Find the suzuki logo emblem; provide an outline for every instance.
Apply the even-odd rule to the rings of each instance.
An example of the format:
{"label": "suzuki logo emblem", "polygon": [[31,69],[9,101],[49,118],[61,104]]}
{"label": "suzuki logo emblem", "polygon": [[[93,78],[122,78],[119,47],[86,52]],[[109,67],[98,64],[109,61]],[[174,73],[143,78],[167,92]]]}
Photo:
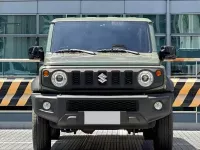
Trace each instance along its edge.
{"label": "suzuki logo emblem", "polygon": [[108,77],[104,74],[102,73],[97,77],[99,78],[98,81],[102,83],[103,83],[107,81],[106,77],[107,78]]}

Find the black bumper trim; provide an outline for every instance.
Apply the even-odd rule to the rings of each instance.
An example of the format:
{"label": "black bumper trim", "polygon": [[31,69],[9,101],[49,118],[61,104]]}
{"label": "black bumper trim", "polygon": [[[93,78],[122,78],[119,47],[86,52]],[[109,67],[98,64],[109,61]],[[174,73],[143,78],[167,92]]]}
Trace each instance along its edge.
{"label": "black bumper trim", "polygon": [[[84,124],[84,111],[66,111],[67,105],[67,100],[82,100],[84,103],[84,100],[95,100],[93,101],[102,100],[115,100],[119,99],[124,100],[133,100],[138,101],[139,106],[138,111],[120,111],[120,124],[118,125],[113,124],[108,126],[113,126],[132,128],[146,128],[151,123],[170,114],[172,111],[172,105],[174,98],[173,93],[165,93],[159,94],[128,96],[88,96],[82,95],[84,96],[66,95],[59,95],[47,94],[33,93],[31,97],[32,98],[33,108],[37,115],[46,119],[53,123],[56,126],[63,128],[80,128],[84,127],[89,126]],[[158,101],[163,102],[163,108],[159,111],[154,108],[153,104]],[[46,101],[50,102],[52,107],[48,111],[44,111],[42,103]],[[103,125],[90,125],[93,126],[105,126]]]}

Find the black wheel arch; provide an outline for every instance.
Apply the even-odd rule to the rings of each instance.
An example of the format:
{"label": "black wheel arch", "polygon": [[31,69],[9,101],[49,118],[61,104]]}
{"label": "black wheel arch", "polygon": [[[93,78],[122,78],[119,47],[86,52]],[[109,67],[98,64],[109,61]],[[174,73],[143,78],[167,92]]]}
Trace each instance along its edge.
{"label": "black wheel arch", "polygon": [[174,85],[171,79],[167,76],[166,77],[166,91],[169,92],[174,92]]}

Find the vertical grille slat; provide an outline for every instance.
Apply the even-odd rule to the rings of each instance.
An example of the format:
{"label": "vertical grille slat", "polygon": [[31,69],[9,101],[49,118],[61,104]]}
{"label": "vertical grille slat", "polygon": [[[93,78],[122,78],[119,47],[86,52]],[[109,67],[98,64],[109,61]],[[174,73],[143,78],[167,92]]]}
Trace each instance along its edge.
{"label": "vertical grille slat", "polygon": [[88,85],[92,85],[94,80],[94,78],[93,71],[85,71],[85,84]]}
{"label": "vertical grille slat", "polygon": [[125,76],[125,84],[128,85],[132,85],[133,83],[133,72],[131,71],[126,71],[124,72]]}
{"label": "vertical grille slat", "polygon": [[81,74],[80,76],[81,72],[79,71],[72,71],[72,84],[75,85],[80,85],[81,78]]}
{"label": "vertical grille slat", "polygon": [[119,85],[120,83],[120,71],[112,71],[112,78],[111,76],[112,80],[112,85]]}

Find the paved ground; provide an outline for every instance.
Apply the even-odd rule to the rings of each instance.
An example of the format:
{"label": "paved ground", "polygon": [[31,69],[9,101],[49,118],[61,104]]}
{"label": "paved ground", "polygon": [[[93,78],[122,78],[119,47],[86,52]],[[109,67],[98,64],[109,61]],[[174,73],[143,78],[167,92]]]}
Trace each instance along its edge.
{"label": "paved ground", "polygon": [[[144,141],[142,134],[136,134],[136,136],[128,135],[126,131],[122,130],[117,131],[95,131],[92,135],[88,135],[81,132],[77,132],[77,135],[69,134],[61,134],[60,140],[56,141],[52,141],[52,150],[144,150],[149,150],[153,149],[152,145],[152,141]],[[31,130],[0,130],[0,150],[33,150],[32,143]],[[174,131],[174,150],[195,150],[200,149],[200,131]]]}

